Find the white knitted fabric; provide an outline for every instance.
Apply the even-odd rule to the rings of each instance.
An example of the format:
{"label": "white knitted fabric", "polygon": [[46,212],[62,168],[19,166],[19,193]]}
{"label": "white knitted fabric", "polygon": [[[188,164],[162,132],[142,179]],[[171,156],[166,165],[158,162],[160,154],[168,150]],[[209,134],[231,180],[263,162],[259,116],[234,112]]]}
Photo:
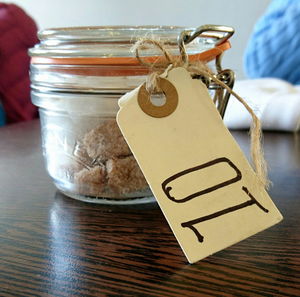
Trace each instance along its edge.
{"label": "white knitted fabric", "polygon": [[[298,131],[300,128],[300,86],[294,86],[286,81],[274,78],[261,78],[263,79],[245,80],[237,81],[234,87],[234,91],[242,97],[251,107],[261,121],[262,127],[263,130],[286,131]],[[238,100],[231,96],[229,102],[224,119],[225,125],[230,129],[247,129],[250,127],[252,120],[250,115]]]}

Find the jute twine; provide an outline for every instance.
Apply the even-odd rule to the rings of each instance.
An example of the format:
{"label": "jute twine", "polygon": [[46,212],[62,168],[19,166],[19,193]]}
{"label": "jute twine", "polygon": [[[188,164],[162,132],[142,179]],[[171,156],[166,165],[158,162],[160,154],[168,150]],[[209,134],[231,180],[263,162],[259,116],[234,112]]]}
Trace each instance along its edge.
{"label": "jute twine", "polygon": [[[241,97],[217,77],[217,75],[213,73],[205,63],[200,61],[192,62],[189,61],[186,54],[184,55],[184,59],[180,56],[174,56],[170,54],[162,42],[158,40],[145,38],[136,42],[132,49],[135,53],[136,57],[142,65],[146,66],[151,70],[146,80],[146,88],[149,93],[157,92],[161,91],[157,82],[157,78],[164,72],[173,68],[180,67],[184,68],[193,75],[200,75],[205,78],[209,78],[217,84],[226,90],[240,102],[246,109],[252,117],[252,123],[250,129],[251,157],[256,175],[264,188],[269,189],[270,182],[267,177],[267,165],[264,156],[262,145],[262,133],[260,121],[252,109],[242,97]],[[158,58],[157,62],[151,63],[144,62],[140,55],[139,51],[149,47],[149,45],[155,46],[161,50],[165,59]]]}

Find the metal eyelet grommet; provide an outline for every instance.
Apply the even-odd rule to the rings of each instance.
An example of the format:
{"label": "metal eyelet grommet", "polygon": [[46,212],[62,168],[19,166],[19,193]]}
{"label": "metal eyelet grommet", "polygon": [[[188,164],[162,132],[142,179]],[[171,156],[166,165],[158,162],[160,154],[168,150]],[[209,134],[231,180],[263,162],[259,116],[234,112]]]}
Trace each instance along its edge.
{"label": "metal eyelet grommet", "polygon": [[152,117],[159,118],[165,117],[173,113],[177,107],[178,103],[178,94],[176,89],[171,82],[166,79],[162,78],[158,78],[158,84],[160,88],[166,97],[166,101],[164,105],[158,106],[154,105],[151,101],[151,94],[147,91],[145,83],[140,88],[138,94],[138,103],[141,109],[147,114]]}

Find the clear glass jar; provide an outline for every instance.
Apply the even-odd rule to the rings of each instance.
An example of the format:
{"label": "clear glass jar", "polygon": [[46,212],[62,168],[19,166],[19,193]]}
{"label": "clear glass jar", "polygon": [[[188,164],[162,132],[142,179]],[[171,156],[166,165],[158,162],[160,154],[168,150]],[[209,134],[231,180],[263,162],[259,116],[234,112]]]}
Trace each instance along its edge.
{"label": "clear glass jar", "polygon": [[[141,65],[130,50],[132,46],[139,38],[144,37],[158,38],[166,44],[169,51],[175,55],[179,55],[177,38],[183,30],[194,30],[180,27],[74,27],[43,30],[39,34],[40,43],[29,51],[32,58],[31,64],[32,102],[39,107],[41,123],[43,153],[45,158],[47,170],[59,190],[68,196],[81,200],[98,203],[115,203],[120,204],[139,203],[153,201],[152,194],[144,177],[121,133],[116,123],[115,117],[118,110],[118,99],[124,94],[144,82],[149,69]],[[204,35],[197,38],[187,45],[187,53],[191,59],[213,60],[229,47],[229,42],[219,44],[220,36]],[[155,61],[161,54],[156,48],[148,48],[143,53],[143,58],[148,62]]]}

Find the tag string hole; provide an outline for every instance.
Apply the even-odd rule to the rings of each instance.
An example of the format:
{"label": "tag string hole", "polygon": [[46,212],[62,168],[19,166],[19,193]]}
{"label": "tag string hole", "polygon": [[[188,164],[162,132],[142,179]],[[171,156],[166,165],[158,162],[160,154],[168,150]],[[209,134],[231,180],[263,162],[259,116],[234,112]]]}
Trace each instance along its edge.
{"label": "tag string hole", "polygon": [[164,92],[159,92],[161,93],[153,93],[149,96],[151,103],[155,106],[159,106],[157,107],[163,106],[165,105],[167,100],[166,96]]}

